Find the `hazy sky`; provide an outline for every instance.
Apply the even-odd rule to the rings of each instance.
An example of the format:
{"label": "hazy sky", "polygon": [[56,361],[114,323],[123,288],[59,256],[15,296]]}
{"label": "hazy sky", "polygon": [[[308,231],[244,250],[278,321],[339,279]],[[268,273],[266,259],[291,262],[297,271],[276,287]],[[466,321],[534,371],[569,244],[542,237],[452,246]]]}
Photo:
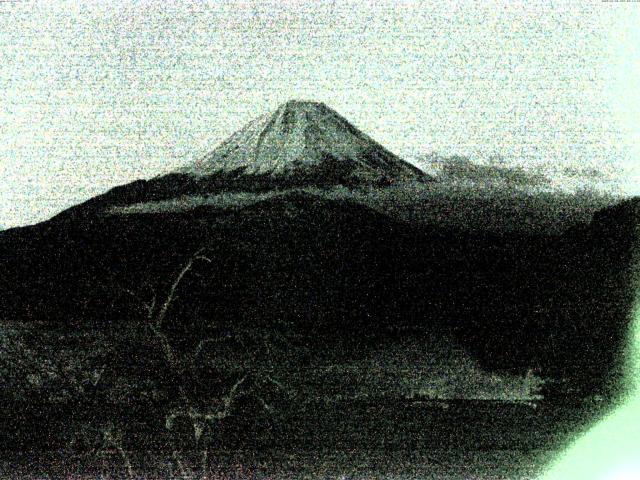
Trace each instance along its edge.
{"label": "hazy sky", "polygon": [[291,97],[324,101],[390,149],[410,160],[421,153],[460,154],[481,162],[496,155],[531,169],[543,166],[559,175],[602,172],[619,177],[627,193],[640,193],[640,11],[639,3],[526,1],[520,2],[284,1],[95,1],[0,1],[0,224],[7,226],[33,223],[118,184],[163,173],[206,152],[257,114],[268,112]]}

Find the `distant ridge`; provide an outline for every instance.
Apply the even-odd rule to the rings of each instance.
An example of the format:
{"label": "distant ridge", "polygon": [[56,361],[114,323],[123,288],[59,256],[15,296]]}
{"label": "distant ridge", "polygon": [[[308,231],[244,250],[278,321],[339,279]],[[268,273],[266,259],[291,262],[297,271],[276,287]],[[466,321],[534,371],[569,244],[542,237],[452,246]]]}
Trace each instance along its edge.
{"label": "distant ridge", "polygon": [[422,182],[432,180],[427,174],[399,158],[352,125],[343,117],[323,103],[310,101],[290,100],[280,106],[272,113],[254,119],[208,154],[194,163],[175,172],[200,177],[223,175],[246,176],[267,176],[279,179],[315,179],[322,183],[332,180],[360,183],[392,183],[396,181],[416,180]]}

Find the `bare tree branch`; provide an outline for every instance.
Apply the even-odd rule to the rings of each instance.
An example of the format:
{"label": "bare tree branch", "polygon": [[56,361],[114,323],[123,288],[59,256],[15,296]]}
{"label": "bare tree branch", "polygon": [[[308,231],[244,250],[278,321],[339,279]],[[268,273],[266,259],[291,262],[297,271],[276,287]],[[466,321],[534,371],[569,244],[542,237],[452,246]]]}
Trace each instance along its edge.
{"label": "bare tree branch", "polygon": [[173,451],[173,456],[180,471],[181,477],[184,479],[188,479],[193,477],[193,473],[188,472],[180,458],[180,456],[177,451]]}
{"label": "bare tree branch", "polygon": [[[227,418],[231,413],[234,402],[239,395],[239,387],[246,381],[246,375],[238,380],[230,389],[228,395],[223,398],[222,408],[213,412],[203,413],[199,412],[194,408],[190,406],[173,412],[165,418],[165,425],[168,430],[171,430],[176,419],[183,416],[190,419],[194,428],[196,439],[198,441],[202,433],[195,431],[195,426],[198,420],[202,420],[206,422],[210,422]],[[198,429],[202,427],[198,423]]]}
{"label": "bare tree branch", "polygon": [[132,465],[129,456],[122,446],[122,442],[119,436],[114,434],[111,428],[107,428],[107,429],[103,431],[103,447],[111,447],[115,449],[118,453],[123,461],[127,474],[127,478],[133,480],[136,476]]}
{"label": "bare tree branch", "polygon": [[[205,432],[213,427],[214,423],[222,420],[232,415],[236,400],[243,395],[252,395],[267,412],[275,410],[262,395],[261,388],[270,383],[285,391],[283,384],[264,372],[255,376],[246,388],[241,388],[249,377],[249,373],[239,377],[223,397],[217,397],[212,406],[200,408],[197,401],[187,389],[187,382],[200,355],[208,344],[216,344],[228,341],[228,338],[202,338],[193,350],[183,354],[173,346],[169,334],[165,332],[164,326],[170,311],[177,299],[180,288],[188,274],[197,275],[193,270],[197,262],[212,262],[210,258],[204,255],[205,248],[200,248],[190,256],[173,277],[169,279],[168,288],[160,290],[147,283],[140,285],[136,291],[120,287],[119,291],[133,299],[140,309],[144,311],[152,337],[158,344],[169,370],[172,382],[176,389],[172,390],[177,404],[175,410],[169,411],[165,418],[165,426],[167,430],[172,430],[177,419],[184,418],[191,428],[196,450],[202,448],[201,469],[205,472],[207,463],[206,439]],[[273,341],[282,340],[282,335],[278,334],[257,339],[254,332],[246,331],[234,338],[252,361],[256,361],[261,349],[270,354]],[[177,467],[183,478],[190,478],[195,472],[186,465],[178,450],[174,454]],[[120,448],[119,452],[124,460],[129,476],[134,473],[125,451]],[[110,431],[106,437],[112,444],[120,440],[112,438]],[[150,297],[143,289],[144,285],[150,290]]]}
{"label": "bare tree branch", "polygon": [[170,307],[177,297],[176,293],[178,288],[188,272],[192,269],[196,261],[212,261],[201,253],[205,251],[204,247],[194,253],[180,271],[172,283],[165,299],[160,309],[156,312],[157,300],[156,290],[150,285],[148,285],[152,293],[151,301],[147,302],[142,301],[140,297],[129,291],[134,297],[138,298],[142,305],[146,310],[149,321],[149,325],[154,335],[159,342],[166,360],[172,369],[181,370],[184,366],[180,364],[179,360],[167,336],[162,330],[162,325]]}
{"label": "bare tree branch", "polygon": [[193,357],[198,357],[198,355],[200,355],[207,344],[216,344],[221,343],[228,340],[227,338],[206,338],[208,339],[204,339],[199,342],[194,350]]}
{"label": "bare tree branch", "polygon": [[201,248],[190,258],[181,270],[176,277],[169,290],[169,292],[156,317],[155,321],[156,325],[160,326],[164,320],[167,312],[175,297],[177,289],[185,276],[193,266],[196,260],[211,262],[209,258],[202,255],[204,248]]}

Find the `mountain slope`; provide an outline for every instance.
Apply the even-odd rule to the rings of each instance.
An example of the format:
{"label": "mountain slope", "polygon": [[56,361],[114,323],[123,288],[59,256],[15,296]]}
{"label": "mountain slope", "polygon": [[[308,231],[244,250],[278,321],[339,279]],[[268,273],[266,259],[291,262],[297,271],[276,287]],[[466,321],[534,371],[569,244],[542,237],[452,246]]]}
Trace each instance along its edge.
{"label": "mountain slope", "polygon": [[[215,267],[207,274],[216,302],[225,291],[229,315],[237,316],[239,298],[244,303],[244,319],[251,322],[247,309],[255,310],[255,318],[307,316],[306,323],[315,317],[340,322],[360,309],[368,311],[362,318],[373,319],[387,309],[380,304],[383,290],[392,288],[397,264],[386,264],[400,253],[409,229],[365,207],[347,202],[325,201],[312,196],[290,195],[285,197],[261,202],[236,212],[199,208],[179,213],[94,216],[62,222],[49,222],[3,233],[0,237],[0,258],[9,284],[0,300],[0,312],[7,318],[41,319],[67,321],[71,313],[85,316],[83,321],[94,322],[96,315],[101,316],[120,287],[130,289],[152,280],[163,287],[189,255],[203,246],[210,251]],[[313,301],[316,307],[307,314],[298,302]],[[324,309],[344,309],[344,315],[320,313]],[[88,309],[84,315],[73,305],[84,305]],[[341,306],[339,296],[346,304]]]}

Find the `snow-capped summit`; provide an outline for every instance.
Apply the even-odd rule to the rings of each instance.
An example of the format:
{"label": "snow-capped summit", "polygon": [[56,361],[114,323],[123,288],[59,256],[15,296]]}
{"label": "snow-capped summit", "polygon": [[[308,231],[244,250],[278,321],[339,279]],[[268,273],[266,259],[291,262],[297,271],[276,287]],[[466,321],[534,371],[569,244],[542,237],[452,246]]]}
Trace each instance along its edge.
{"label": "snow-capped summit", "polygon": [[208,154],[194,163],[175,172],[200,177],[229,174],[238,175],[255,175],[286,179],[302,178],[309,180],[316,176],[324,182],[331,179],[361,182],[392,182],[398,180],[408,180],[429,181],[430,177],[415,167],[402,160],[356,128],[336,112],[322,103],[310,101],[291,100],[282,105],[274,112],[254,119]]}

